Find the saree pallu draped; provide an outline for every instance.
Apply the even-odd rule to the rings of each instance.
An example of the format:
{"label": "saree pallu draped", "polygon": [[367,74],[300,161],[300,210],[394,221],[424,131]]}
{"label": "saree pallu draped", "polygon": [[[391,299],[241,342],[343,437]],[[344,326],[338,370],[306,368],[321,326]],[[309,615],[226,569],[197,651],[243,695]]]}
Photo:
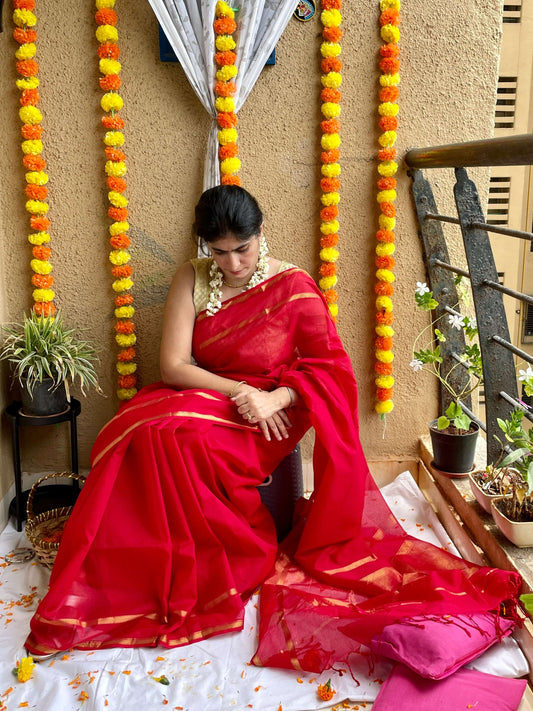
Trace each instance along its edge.
{"label": "saree pallu draped", "polygon": [[[258,427],[246,424],[229,398],[209,390],[178,391],[158,384],[142,389],[101,431],[92,451],[91,471],[68,523],[51,576],[50,588],[33,618],[27,648],[39,654],[71,648],[159,645],[173,647],[243,627],[243,602],[266,579],[261,595],[261,642],[254,662],[318,671],[346,657],[390,622],[419,614],[455,614],[498,609],[503,601],[516,599],[520,582],[518,574],[477,566],[405,534],[387,506],[371,476],[359,442],[356,385],[351,365],[319,290],[308,275],[294,267],[223,303],[216,316],[198,315],[193,336],[193,355],[198,365],[220,375],[268,390],[287,384],[299,393],[299,404],[288,411],[292,424],[288,440],[267,442]],[[277,561],[276,529],[255,488],[293,448],[311,425],[317,433],[313,456],[315,487],[311,500],[302,502],[299,520]]]}

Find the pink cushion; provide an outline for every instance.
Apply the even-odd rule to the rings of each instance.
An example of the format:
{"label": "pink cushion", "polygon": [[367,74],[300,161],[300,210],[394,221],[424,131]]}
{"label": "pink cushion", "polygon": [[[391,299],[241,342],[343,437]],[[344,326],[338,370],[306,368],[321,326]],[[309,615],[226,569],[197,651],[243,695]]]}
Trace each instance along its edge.
{"label": "pink cushion", "polygon": [[477,613],[470,615],[431,617],[420,616],[387,626],[380,635],[372,640],[372,651],[378,656],[385,657],[401,662],[422,676],[433,679],[440,679],[449,675],[462,666],[478,656],[498,640],[510,634],[515,624],[511,621],[500,617],[492,613]]}
{"label": "pink cushion", "polygon": [[475,711],[517,711],[527,684],[527,679],[510,679],[486,674],[471,670],[462,669],[443,680],[424,679],[399,663],[382,686],[371,711],[411,711],[415,710],[448,711],[463,709],[471,709]]}

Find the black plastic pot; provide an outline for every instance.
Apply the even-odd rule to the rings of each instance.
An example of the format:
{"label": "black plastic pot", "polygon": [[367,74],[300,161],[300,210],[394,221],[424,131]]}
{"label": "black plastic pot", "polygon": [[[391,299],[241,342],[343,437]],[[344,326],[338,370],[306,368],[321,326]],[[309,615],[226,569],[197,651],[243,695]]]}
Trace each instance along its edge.
{"label": "black plastic pot", "polygon": [[429,429],[432,443],[433,453],[433,463],[436,468],[444,472],[452,474],[467,474],[472,470],[474,461],[477,440],[479,427],[475,422],[471,423],[471,431],[460,434],[453,434],[437,428],[437,420],[430,422]]}
{"label": "black plastic pot", "polygon": [[67,407],[67,398],[65,384],[61,383],[57,388],[54,388],[54,381],[50,378],[46,378],[41,382],[36,383],[30,395],[26,387],[25,381],[23,381],[21,388],[22,408],[23,412],[28,415],[44,416],[56,414],[64,411]]}

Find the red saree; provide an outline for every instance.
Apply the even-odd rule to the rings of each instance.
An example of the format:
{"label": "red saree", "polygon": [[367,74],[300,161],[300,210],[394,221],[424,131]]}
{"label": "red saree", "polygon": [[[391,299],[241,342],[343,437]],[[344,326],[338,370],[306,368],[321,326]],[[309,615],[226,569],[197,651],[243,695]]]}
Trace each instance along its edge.
{"label": "red saree", "polygon": [[[93,448],[91,472],[66,529],[50,581],[50,589],[33,617],[27,649],[40,654],[72,648],[163,645],[173,647],[243,627],[243,601],[272,573],[277,551],[275,528],[256,488],[313,425],[316,432],[314,456],[315,490],[286,546],[298,568],[276,572],[262,592],[262,646],[255,662],[317,670],[343,658],[392,620],[425,613],[448,614],[497,609],[502,601],[517,599],[519,575],[476,566],[405,534],[388,509],[370,475],[358,438],[357,393],[350,361],[341,344],[320,292],[310,277],[295,267],[224,303],[216,316],[198,315],[193,338],[193,354],[198,365],[216,373],[269,390],[281,384],[293,387],[300,394],[300,404],[289,411],[292,423],[289,440],[267,442],[257,427],[245,424],[231,400],[213,391],[180,391],[156,385],[145,388],[102,429]],[[337,657],[323,654],[313,640],[317,625],[333,639],[342,638]],[[288,654],[270,654],[270,641],[279,652],[279,633]]]}

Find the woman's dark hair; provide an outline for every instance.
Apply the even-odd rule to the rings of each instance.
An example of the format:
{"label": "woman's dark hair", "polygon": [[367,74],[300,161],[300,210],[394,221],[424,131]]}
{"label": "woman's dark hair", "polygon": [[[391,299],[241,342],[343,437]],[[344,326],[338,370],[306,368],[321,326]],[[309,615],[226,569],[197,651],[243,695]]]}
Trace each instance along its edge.
{"label": "woman's dark hair", "polygon": [[230,233],[240,240],[245,241],[259,233],[263,220],[262,212],[256,199],[242,187],[234,185],[219,185],[204,191],[195,209],[195,217],[194,230],[198,237],[208,243],[213,242]]}

